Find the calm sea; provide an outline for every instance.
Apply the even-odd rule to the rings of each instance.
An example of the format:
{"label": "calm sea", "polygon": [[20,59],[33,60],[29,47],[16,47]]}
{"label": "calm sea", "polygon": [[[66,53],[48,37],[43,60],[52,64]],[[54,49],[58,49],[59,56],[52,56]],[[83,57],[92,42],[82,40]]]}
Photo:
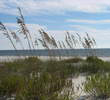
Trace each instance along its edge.
{"label": "calm sea", "polygon": [[0,50],[0,56],[80,56],[84,57],[89,55],[90,56],[94,55],[100,57],[110,57],[110,48],[106,48],[100,49],[102,48],[98,49],[56,49],[48,50],[44,49],[32,50]]}

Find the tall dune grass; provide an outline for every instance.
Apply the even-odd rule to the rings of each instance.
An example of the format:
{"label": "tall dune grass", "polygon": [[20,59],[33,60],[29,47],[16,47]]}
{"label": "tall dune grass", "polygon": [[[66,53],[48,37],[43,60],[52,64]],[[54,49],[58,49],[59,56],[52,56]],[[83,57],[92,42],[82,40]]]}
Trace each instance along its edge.
{"label": "tall dune grass", "polygon": [[[21,49],[29,49],[31,54],[32,49],[33,50],[35,50],[35,48],[36,44],[38,48],[39,45],[46,49],[48,49],[49,53],[49,56],[52,56],[52,50],[55,49],[70,49],[81,48],[83,47],[85,49],[90,49],[95,48],[96,44],[96,42],[94,38],[90,36],[89,36],[88,32],[83,38],[79,33],[75,33],[73,34],[69,32],[66,32],[65,37],[63,40],[59,40],[55,39],[56,38],[48,34],[45,30],[41,29],[40,28],[38,32],[35,33],[40,34],[41,38],[37,37],[33,43],[33,38],[35,37],[32,37],[31,33],[27,27],[26,22],[25,24],[25,19],[20,8],[18,8],[19,14],[19,16],[17,18],[17,23],[19,27],[18,28],[16,32],[14,31],[7,30],[9,29],[1,22],[0,23],[0,30],[6,37],[7,38],[11,41],[10,42],[15,50],[17,50],[16,44],[15,44],[14,40],[16,40],[16,42],[20,43],[21,47]],[[25,46],[23,46],[23,42],[21,41],[19,37],[20,37],[20,34],[23,34],[24,38],[24,40],[27,40],[27,44],[29,48],[25,48]],[[71,55],[68,51],[64,53],[67,55]],[[59,51],[59,58],[61,57]]]}

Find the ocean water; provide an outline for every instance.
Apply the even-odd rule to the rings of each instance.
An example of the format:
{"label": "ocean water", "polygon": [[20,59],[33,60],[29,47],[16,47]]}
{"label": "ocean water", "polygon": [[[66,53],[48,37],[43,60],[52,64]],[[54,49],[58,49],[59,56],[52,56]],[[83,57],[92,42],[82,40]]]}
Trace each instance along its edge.
{"label": "ocean water", "polygon": [[0,56],[67,56],[65,57],[72,56],[78,56],[83,57],[87,56],[91,56],[95,55],[93,56],[104,57],[110,57],[110,48],[106,48],[100,49],[102,48],[98,49],[55,49],[49,50],[45,49],[31,50],[0,50]]}

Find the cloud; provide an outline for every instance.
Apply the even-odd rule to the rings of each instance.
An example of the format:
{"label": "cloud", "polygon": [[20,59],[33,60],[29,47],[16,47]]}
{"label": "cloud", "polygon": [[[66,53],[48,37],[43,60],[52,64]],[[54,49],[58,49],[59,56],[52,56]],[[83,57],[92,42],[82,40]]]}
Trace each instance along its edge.
{"label": "cloud", "polygon": [[[79,33],[82,37],[86,35],[86,31],[90,36],[94,37],[97,43],[97,48],[106,48],[110,47],[109,42],[110,44],[110,29],[102,29],[92,28],[88,26],[80,25],[73,25],[69,26],[75,28],[73,30],[69,30],[70,33],[72,34]],[[51,36],[55,37],[56,40],[64,40],[66,31],[64,30],[47,30],[46,28],[46,31],[50,34],[48,35],[53,35]]]}
{"label": "cloud", "polygon": [[48,14],[48,13],[57,14],[57,13],[60,14],[70,11],[72,12],[73,11],[77,11],[91,13],[97,13],[106,12],[110,12],[110,1],[108,0],[1,0],[0,3],[1,4],[0,8],[0,12],[5,13],[14,14],[18,13],[17,12],[15,8],[19,6],[20,7],[24,9],[22,10],[26,13],[24,14],[29,14],[34,15],[43,13]]}
{"label": "cloud", "polygon": [[[110,47],[109,42],[110,44],[110,29],[101,29],[91,28],[87,26],[77,25],[72,25],[69,27],[72,27],[76,30],[70,30],[68,31],[72,34],[75,34],[77,31],[81,36],[85,36],[85,32],[88,32],[88,34],[96,39],[98,49],[99,48],[106,48]],[[30,31],[33,38],[33,42],[37,35],[37,38],[40,38],[38,31],[41,27],[42,28],[47,32],[54,37],[55,37],[56,40],[63,40],[65,36],[66,31],[62,30],[47,30],[47,27],[36,24],[27,24],[28,27]],[[13,48],[10,43],[8,39],[4,38],[6,37],[2,35],[2,37],[0,34],[0,43],[3,44],[5,44],[1,46],[0,49],[13,49]],[[15,28],[15,25],[17,29],[17,27],[15,23],[4,23],[5,25],[11,29]],[[26,44],[26,40],[24,41],[23,37],[22,40],[24,44],[25,47],[28,48],[28,45]],[[17,44],[15,45],[19,48],[21,47]]]}
{"label": "cloud", "polygon": [[[42,28],[42,29],[46,30],[48,29],[44,26],[36,24],[31,24],[33,23],[29,24],[26,24],[29,30],[32,37],[33,43],[37,37],[38,39],[39,37],[39,35],[38,30]],[[14,49],[13,48],[13,47],[10,42],[8,38],[5,38],[7,37],[3,34],[2,33],[0,30],[0,43],[4,45],[0,46],[0,50]],[[15,23],[4,23],[5,26],[12,31],[12,30],[16,32],[17,30],[18,32],[18,25]],[[20,38],[25,48],[29,48],[27,44],[27,42],[25,38],[24,40],[24,35],[22,34],[17,33],[17,34]],[[15,44],[18,49],[21,49],[21,46],[19,44],[14,41]]]}
{"label": "cloud", "polygon": [[69,19],[67,20],[66,21],[66,22],[70,22],[75,23],[73,22],[78,23],[82,23],[95,24],[108,24],[106,23],[110,24],[110,20],[88,20],[76,19]]}
{"label": "cloud", "polygon": [[6,5],[2,2],[4,1],[0,1],[0,8],[4,8],[5,6]]}
{"label": "cloud", "polygon": [[[32,32],[32,29],[38,30],[41,29],[47,30],[47,27],[42,25],[36,24],[30,23],[32,24],[26,24],[26,26],[30,29],[31,29]],[[5,26],[11,29],[15,29],[18,28],[18,24],[14,23],[4,23]]]}
{"label": "cloud", "polygon": [[72,27],[76,29],[76,32],[80,32],[78,33],[82,36],[86,35],[85,34],[86,31],[88,34],[96,39],[98,49],[99,48],[109,48],[110,47],[109,42],[110,44],[110,29],[101,29],[91,28],[87,26],[77,25],[72,25],[69,27]]}

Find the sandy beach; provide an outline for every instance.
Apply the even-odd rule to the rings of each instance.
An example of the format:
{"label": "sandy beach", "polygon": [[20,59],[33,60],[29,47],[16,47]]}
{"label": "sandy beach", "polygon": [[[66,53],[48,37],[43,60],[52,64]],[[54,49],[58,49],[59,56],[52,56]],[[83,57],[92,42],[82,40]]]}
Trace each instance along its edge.
{"label": "sandy beach", "polygon": [[[30,56],[0,56],[0,62],[6,62],[15,61],[15,60],[28,58]],[[53,57],[45,56],[42,56],[38,57],[38,58],[44,61],[46,61],[52,58],[53,59],[59,60],[59,57]],[[105,61],[110,61],[110,57],[97,57]],[[61,57],[61,59],[69,59],[74,58],[76,57]],[[86,57],[79,57],[78,55],[78,58],[86,59]]]}

